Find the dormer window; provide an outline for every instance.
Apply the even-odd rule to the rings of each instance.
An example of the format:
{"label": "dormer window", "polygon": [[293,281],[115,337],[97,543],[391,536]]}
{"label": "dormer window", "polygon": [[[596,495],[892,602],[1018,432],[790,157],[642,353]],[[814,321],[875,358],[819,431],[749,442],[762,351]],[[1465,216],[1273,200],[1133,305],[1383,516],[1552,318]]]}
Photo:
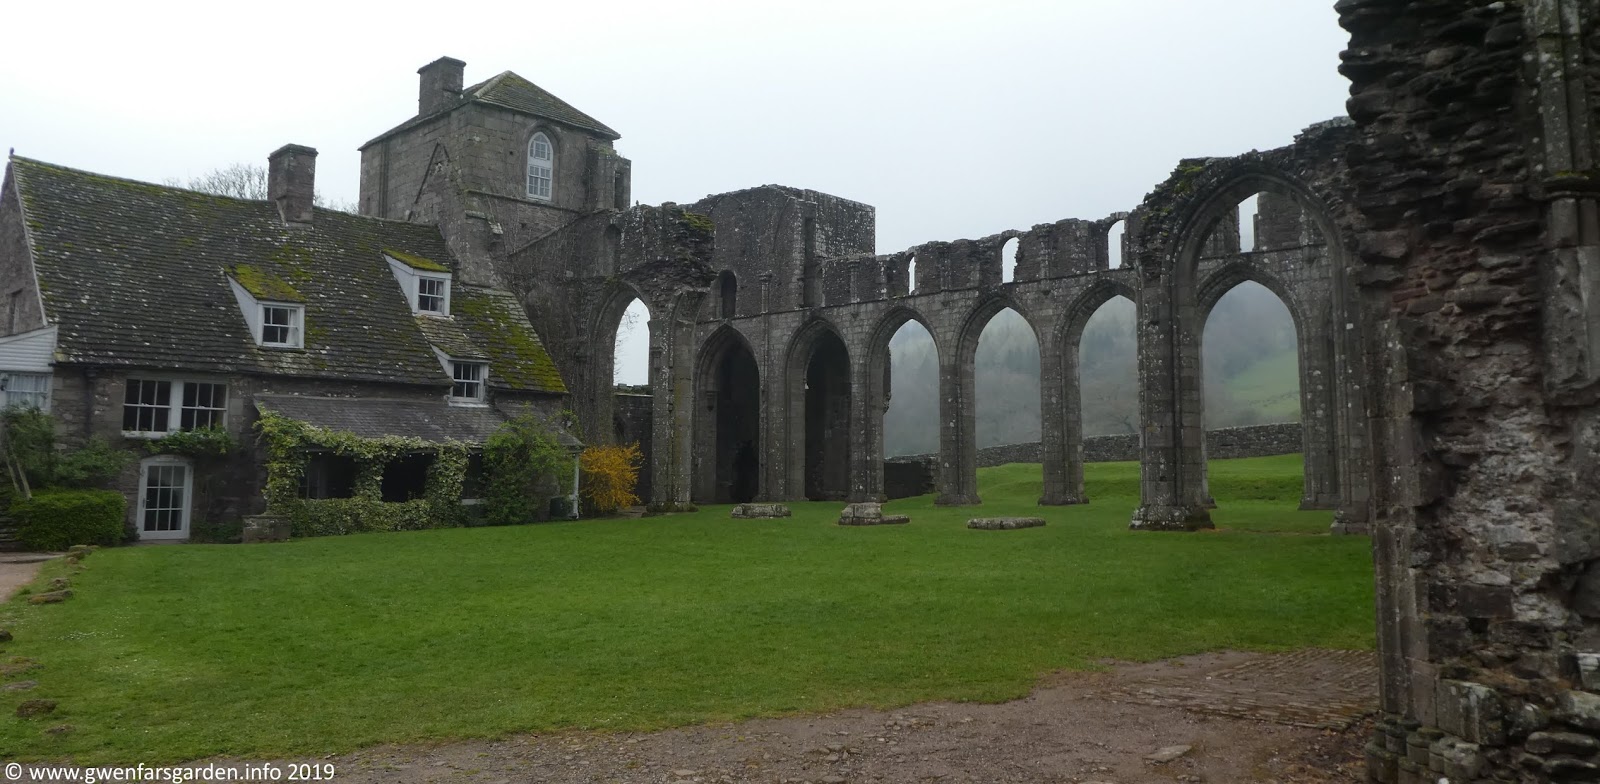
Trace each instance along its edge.
{"label": "dormer window", "polygon": [[384,254],[396,279],[405,295],[414,315],[424,315],[446,317],[450,316],[451,283],[452,277],[448,267],[428,259],[412,254],[385,249]]}
{"label": "dormer window", "polygon": [[304,347],[304,329],[305,305],[291,299],[300,297],[298,292],[281,280],[250,267],[242,265],[233,269],[229,278],[232,289],[254,344],[261,347],[298,349]]}
{"label": "dormer window", "polygon": [[528,146],[527,167],[527,194],[530,198],[542,200],[551,200],[553,190],[553,148],[547,136],[543,132],[533,134]]}
{"label": "dormer window", "polygon": [[447,278],[419,275],[417,279],[418,290],[416,308],[419,313],[429,313],[437,315],[448,315],[449,280]]}
{"label": "dormer window", "polygon": [[260,307],[260,319],[257,340],[258,345],[270,347],[299,348],[303,346],[302,338],[303,306],[277,303],[263,303]]}
{"label": "dormer window", "polygon": [[487,363],[451,360],[449,364],[452,372],[453,384],[450,397],[452,402],[469,403],[482,403],[484,399],[484,387],[487,371]]}

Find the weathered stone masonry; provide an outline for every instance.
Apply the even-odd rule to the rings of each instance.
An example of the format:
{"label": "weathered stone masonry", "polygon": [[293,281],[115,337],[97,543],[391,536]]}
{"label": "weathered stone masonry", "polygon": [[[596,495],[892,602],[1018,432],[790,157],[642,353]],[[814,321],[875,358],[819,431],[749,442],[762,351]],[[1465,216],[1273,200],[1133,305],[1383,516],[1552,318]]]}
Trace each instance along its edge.
{"label": "weathered stone masonry", "polygon": [[1600,226],[1594,126],[1600,90],[1600,5],[1592,0],[1458,1],[1343,0],[1337,7],[1351,39],[1341,70],[1352,80],[1349,110],[1360,132],[1345,148],[1355,189],[1359,291],[1375,474],[1373,489],[1383,719],[1367,753],[1371,778],[1381,782],[1490,781],[1595,781],[1600,774],[1600,464]]}

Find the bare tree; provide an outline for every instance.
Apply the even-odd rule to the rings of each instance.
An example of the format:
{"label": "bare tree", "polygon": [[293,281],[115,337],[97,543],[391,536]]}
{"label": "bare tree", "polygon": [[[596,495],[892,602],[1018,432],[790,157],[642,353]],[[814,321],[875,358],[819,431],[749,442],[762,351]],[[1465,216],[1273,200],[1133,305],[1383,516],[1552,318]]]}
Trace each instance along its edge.
{"label": "bare tree", "polygon": [[[166,185],[213,194],[251,200],[266,200],[269,196],[267,167],[251,164],[236,163],[210,171],[201,176],[184,181],[172,177],[164,181]],[[313,205],[355,214],[359,211],[354,202],[329,202],[318,192],[313,194]]]}

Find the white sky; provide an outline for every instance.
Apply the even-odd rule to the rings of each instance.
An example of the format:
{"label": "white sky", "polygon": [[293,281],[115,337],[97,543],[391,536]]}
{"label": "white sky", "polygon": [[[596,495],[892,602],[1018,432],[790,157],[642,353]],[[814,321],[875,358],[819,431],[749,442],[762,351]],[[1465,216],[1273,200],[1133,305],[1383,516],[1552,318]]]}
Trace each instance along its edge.
{"label": "white sky", "polygon": [[1224,155],[1285,145],[1304,126],[1342,113],[1348,85],[1335,69],[1346,38],[1328,0],[906,0],[815,0],[802,4],[723,0],[425,3],[10,3],[0,8],[0,144],[28,157],[141,180],[185,179],[239,161],[264,163],[267,153],[289,141],[319,148],[318,190],[333,201],[356,199],[359,145],[416,113],[417,68],[445,54],[467,61],[467,84],[512,69],[621,132],[618,150],[633,161],[633,198],[644,203],[690,202],[708,194],[773,182],[811,188],[875,205],[880,253],[923,242],[980,236],[1068,217],[1095,218],[1132,207],[1184,157]]}

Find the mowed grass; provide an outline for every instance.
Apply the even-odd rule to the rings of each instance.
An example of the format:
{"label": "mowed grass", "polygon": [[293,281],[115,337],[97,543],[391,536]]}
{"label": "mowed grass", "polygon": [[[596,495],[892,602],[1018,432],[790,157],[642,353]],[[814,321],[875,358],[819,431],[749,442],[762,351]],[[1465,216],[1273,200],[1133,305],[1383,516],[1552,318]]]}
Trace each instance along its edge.
{"label": "mowed grass", "polygon": [[[62,605],[0,604],[0,621],[17,636],[0,657],[30,656],[41,668],[6,680],[38,679],[31,692],[0,692],[0,758],[66,758],[79,763],[164,762],[223,754],[253,757],[341,752],[368,744],[486,736],[562,728],[641,729],[854,706],[893,706],[928,700],[998,701],[1021,696],[1051,670],[1094,667],[1103,659],[1147,660],[1216,649],[1371,648],[1373,643],[1371,562],[1366,538],[1302,534],[1327,529],[1328,514],[1293,511],[1300,494],[1299,458],[1213,462],[1211,485],[1222,531],[1192,534],[1127,531],[1138,476],[1136,464],[1090,465],[1088,506],[1040,508],[1040,466],[1012,464],[980,473],[981,508],[938,509],[925,496],[888,505],[914,519],[907,527],[849,528],[835,525],[838,503],[800,503],[788,521],[737,521],[722,506],[678,516],[323,538],[271,545],[132,547],[96,552],[72,581],[76,596]],[[1048,527],[1008,532],[967,531],[963,522],[976,514],[1044,515]],[[35,722],[11,718],[22,698],[58,700],[56,714]],[[75,729],[58,737],[42,730],[64,722]]]}

